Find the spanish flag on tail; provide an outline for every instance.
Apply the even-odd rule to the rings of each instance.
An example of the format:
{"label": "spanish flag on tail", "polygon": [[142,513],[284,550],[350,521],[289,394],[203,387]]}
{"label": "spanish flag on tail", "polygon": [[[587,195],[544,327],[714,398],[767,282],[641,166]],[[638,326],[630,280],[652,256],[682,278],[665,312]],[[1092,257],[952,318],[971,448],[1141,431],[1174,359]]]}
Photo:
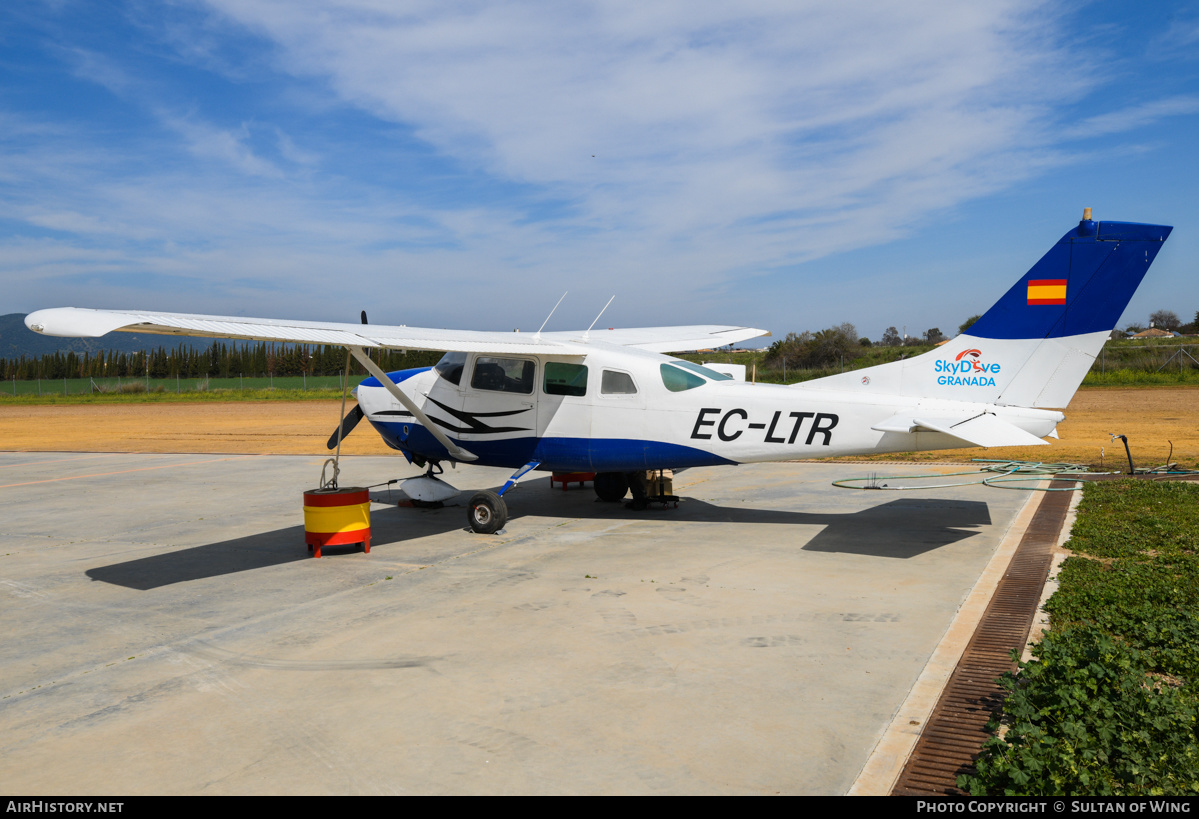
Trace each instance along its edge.
{"label": "spanish flag on tail", "polygon": [[1027,305],[1066,305],[1067,279],[1029,279],[1027,286]]}

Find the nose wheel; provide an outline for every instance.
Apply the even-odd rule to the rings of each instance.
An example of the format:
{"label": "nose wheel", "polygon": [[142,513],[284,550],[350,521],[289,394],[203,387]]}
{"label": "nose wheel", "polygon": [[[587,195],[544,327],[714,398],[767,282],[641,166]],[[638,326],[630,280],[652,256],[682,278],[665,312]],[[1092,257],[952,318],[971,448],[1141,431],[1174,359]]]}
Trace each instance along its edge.
{"label": "nose wheel", "polygon": [[469,526],[474,532],[482,534],[492,534],[503,528],[508,519],[508,511],[505,501],[495,492],[485,490],[476,493],[472,496],[468,505],[467,514]]}

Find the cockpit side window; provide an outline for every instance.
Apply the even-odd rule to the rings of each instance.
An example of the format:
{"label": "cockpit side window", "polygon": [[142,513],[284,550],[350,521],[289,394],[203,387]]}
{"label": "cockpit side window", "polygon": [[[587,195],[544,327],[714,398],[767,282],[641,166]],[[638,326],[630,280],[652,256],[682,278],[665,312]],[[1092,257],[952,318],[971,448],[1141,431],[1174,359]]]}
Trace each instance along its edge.
{"label": "cockpit side window", "polygon": [[476,389],[524,394],[532,394],[535,383],[535,363],[530,360],[478,356],[476,360],[471,382],[471,386]]}
{"label": "cockpit side window", "polygon": [[551,395],[585,396],[587,387],[587,366],[579,364],[556,362],[546,362],[544,372],[544,393]]}
{"label": "cockpit side window", "polygon": [[629,374],[623,372],[604,369],[602,373],[601,382],[601,395],[635,395],[638,391],[635,383]]}
{"label": "cockpit side window", "polygon": [[433,369],[443,378],[455,385],[459,385],[466,360],[466,353],[456,352],[447,352],[438,362]]}
{"label": "cockpit side window", "polygon": [[707,383],[705,379],[694,373],[671,364],[660,364],[660,371],[662,380],[667,389],[673,392],[680,392],[700,387]]}

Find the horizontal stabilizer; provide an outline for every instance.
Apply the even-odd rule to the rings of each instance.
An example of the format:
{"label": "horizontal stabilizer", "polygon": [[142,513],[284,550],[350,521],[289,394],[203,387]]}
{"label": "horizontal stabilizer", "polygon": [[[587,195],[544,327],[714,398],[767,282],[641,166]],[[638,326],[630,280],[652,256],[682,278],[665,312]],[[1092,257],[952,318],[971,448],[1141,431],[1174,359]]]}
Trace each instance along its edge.
{"label": "horizontal stabilizer", "polygon": [[874,431],[907,433],[926,432],[937,432],[952,436],[972,445],[986,447],[1047,445],[1047,442],[1024,430],[991,414],[982,414],[967,418],[941,418],[910,414],[903,414],[894,416],[879,424],[872,426]]}

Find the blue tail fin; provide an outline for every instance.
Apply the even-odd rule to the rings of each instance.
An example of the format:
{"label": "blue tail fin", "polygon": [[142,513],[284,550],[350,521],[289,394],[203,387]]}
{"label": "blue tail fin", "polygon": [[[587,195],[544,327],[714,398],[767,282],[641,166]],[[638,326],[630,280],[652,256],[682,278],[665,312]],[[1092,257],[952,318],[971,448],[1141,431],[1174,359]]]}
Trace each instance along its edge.
{"label": "blue tail fin", "polygon": [[1097,222],[1087,219],[1066,234],[989,310],[967,331],[972,337],[990,339],[1027,339],[1058,338],[1112,330],[1172,229],[1168,226],[1115,222]]}

